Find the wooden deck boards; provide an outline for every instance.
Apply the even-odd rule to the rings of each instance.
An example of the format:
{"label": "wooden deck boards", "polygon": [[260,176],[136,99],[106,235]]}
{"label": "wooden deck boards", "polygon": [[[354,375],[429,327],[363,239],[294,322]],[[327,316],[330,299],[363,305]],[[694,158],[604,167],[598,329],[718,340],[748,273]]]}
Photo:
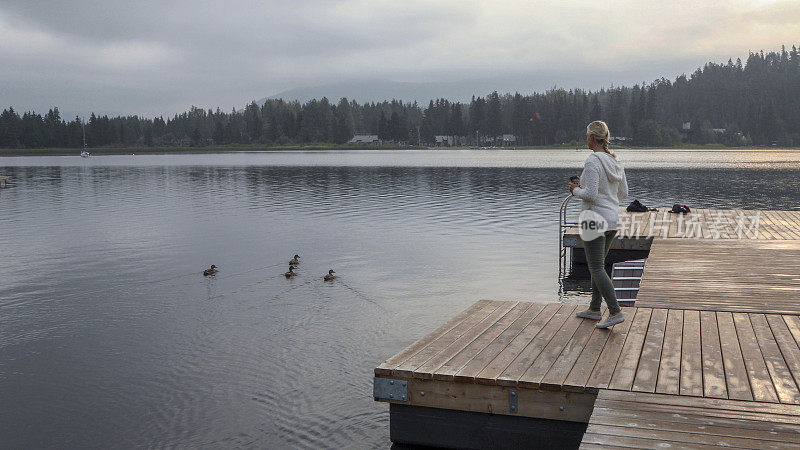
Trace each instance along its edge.
{"label": "wooden deck boards", "polygon": [[581,445],[581,449],[608,448],[708,448],[715,447],[797,449],[800,445],[800,406],[775,404],[733,400],[719,400],[658,394],[646,394],[615,391],[601,391],[595,403],[594,409]]}
{"label": "wooden deck boards", "polygon": [[[686,239],[694,242],[706,240],[800,240],[800,211],[748,210],[695,209],[690,213],[684,215],[669,213],[667,207],[660,210],[640,213],[632,213],[621,209],[619,224],[619,232],[612,249],[650,249],[653,239]],[[564,246],[583,248],[577,228],[566,229]]]}
{"label": "wooden deck boards", "polygon": [[584,393],[596,393],[603,389],[623,391],[791,404],[800,405],[800,323],[797,316],[637,307],[623,308],[628,320],[611,330],[597,330],[594,322],[573,316],[580,307],[573,305],[481,301],[421,340],[389,359],[375,370],[375,376],[399,379],[439,380],[470,384]]}
{"label": "wooden deck boards", "polygon": [[737,240],[727,239],[709,240],[663,239],[656,238],[653,243],[637,296],[636,305],[647,307],[689,309],[716,311],[776,313],[781,314],[800,314],[800,240]]}

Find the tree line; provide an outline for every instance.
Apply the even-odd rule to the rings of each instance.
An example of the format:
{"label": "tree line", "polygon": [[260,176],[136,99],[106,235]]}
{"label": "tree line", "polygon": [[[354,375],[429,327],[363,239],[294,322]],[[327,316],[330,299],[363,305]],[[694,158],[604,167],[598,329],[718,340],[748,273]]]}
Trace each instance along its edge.
{"label": "tree line", "polygon": [[260,104],[252,102],[242,110],[223,111],[192,107],[189,111],[169,117],[99,116],[92,114],[85,123],[78,117],[68,120],[63,119],[57,107],[43,115],[35,112],[19,113],[10,107],[0,113],[0,148],[82,147],[84,132],[89,147],[138,146],[192,146],[242,144],[284,145],[316,143],[346,144],[355,134],[377,135],[381,140],[401,145],[432,145],[437,135],[462,136],[469,145],[486,145],[498,141],[503,134],[514,134],[517,145],[574,145],[584,140],[586,123],[598,119],[606,120],[617,142],[638,146],[670,146],[684,142],[696,144],[720,143],[729,146],[758,145],[800,146],[800,55],[794,45],[789,51],[750,53],[745,62],[728,60],[726,64],[709,63],[689,75],[682,75],[671,81],[665,78],[628,87],[613,87],[596,91],[554,89],[529,95],[492,93],[484,97],[474,97],[467,103],[437,99],[426,106],[397,100],[361,103],[343,98],[336,103],[324,98],[303,103],[276,99]]}

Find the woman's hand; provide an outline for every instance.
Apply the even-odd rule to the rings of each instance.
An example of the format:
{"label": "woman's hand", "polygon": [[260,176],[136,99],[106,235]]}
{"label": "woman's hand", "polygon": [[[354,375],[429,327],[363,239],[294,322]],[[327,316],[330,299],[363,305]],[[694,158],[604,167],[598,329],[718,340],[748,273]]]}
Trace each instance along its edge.
{"label": "woman's hand", "polygon": [[572,194],[574,194],[574,192],[573,192],[575,188],[580,187],[580,185],[572,182],[569,182],[569,189]]}

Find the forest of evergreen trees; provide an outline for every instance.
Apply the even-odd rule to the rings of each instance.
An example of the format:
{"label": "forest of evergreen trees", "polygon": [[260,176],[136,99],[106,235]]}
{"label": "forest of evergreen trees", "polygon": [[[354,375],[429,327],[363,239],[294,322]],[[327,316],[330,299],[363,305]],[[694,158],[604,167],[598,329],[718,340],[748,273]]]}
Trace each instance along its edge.
{"label": "forest of evergreen trees", "polygon": [[[484,145],[503,133],[517,136],[517,145],[542,145],[573,144],[584,140],[586,123],[596,119],[607,120],[614,136],[626,138],[625,145],[646,146],[670,146],[682,143],[702,144],[717,143],[729,146],[756,145],[800,146],[800,55],[794,45],[790,51],[751,53],[745,63],[730,60],[725,64],[710,63],[688,76],[682,75],[671,81],[663,78],[648,84],[604,89],[594,92],[558,89],[530,95],[493,93],[485,97],[475,97],[467,104],[440,99],[423,106],[396,100],[360,104],[343,98],[334,104],[325,98],[304,103],[269,100],[261,106],[253,102],[242,111],[223,112],[194,108],[170,118],[112,117],[91,115],[84,125],[89,147],[164,146],[246,144],[280,145],[316,143],[345,143],[356,134],[377,134],[380,139],[400,144],[433,144],[435,135],[464,136],[470,145]],[[0,148],[80,148],[83,140],[81,118],[66,121],[55,107],[43,115],[33,112],[20,114],[11,107],[0,113]]]}

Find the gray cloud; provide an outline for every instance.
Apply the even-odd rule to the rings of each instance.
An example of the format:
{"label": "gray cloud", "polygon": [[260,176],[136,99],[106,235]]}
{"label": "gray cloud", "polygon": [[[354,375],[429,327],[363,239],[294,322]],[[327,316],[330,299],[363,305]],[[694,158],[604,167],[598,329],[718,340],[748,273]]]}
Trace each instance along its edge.
{"label": "gray cloud", "polygon": [[613,1],[609,2],[567,1],[548,3],[521,1],[389,1],[381,0],[218,2],[194,1],[108,1],[4,1],[0,7],[0,103],[24,110],[58,106],[64,111],[83,114],[93,111],[112,114],[173,114],[193,105],[228,109],[291,87],[369,77],[409,81],[445,81],[493,78],[519,80],[517,89],[526,91],[554,86],[597,88],[602,85],[630,83],[688,72],[707,61],[746,55],[748,50],[773,49],[800,34],[800,8],[795,1]]}

